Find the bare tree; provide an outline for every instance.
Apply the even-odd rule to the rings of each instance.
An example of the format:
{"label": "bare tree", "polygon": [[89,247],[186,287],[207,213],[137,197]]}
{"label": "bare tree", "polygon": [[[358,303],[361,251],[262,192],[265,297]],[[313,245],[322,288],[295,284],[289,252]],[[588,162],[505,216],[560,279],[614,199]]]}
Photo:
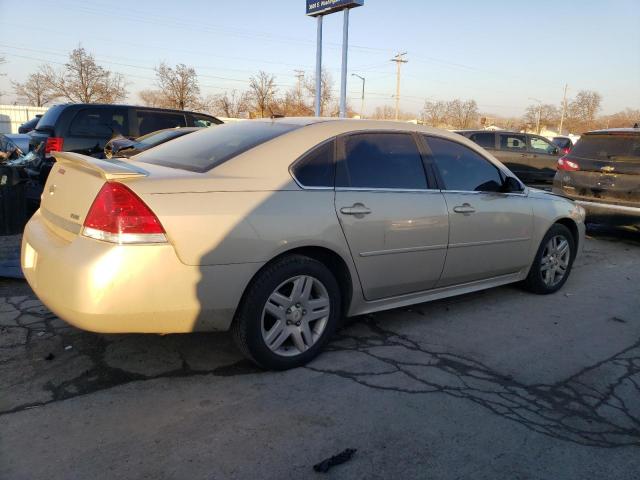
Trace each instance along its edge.
{"label": "bare tree", "polygon": [[253,107],[255,111],[260,113],[261,118],[264,118],[266,112],[270,111],[270,108],[274,100],[277,90],[274,76],[263,71],[260,71],[257,75],[250,78],[250,97],[253,102]]}
{"label": "bare tree", "polygon": [[25,98],[30,105],[41,107],[58,97],[51,88],[51,87],[44,75],[38,72],[30,75],[24,83],[12,82],[13,87],[16,95]]}
{"label": "bare tree", "polygon": [[200,96],[200,90],[196,72],[193,67],[188,67],[183,64],[178,64],[174,69],[163,63],[156,68],[157,84],[161,93],[169,107],[183,110],[189,108],[197,109],[203,105]]}
{"label": "bare tree", "polygon": [[124,78],[120,74],[109,71],[96,63],[94,56],[81,47],[71,52],[63,70],[57,72],[47,65],[43,66],[40,72],[47,86],[56,97],[62,97],[72,102],[83,103],[114,103],[125,98],[127,93]]}
{"label": "bare tree", "polygon": [[583,90],[578,93],[575,98],[570,103],[568,107],[569,117],[569,125],[574,129],[583,129],[587,130],[593,128],[596,116],[601,107],[602,97],[598,92]]}
{"label": "bare tree", "polygon": [[443,127],[447,126],[448,107],[448,103],[444,101],[425,101],[425,103],[422,112],[422,119],[425,124],[435,127]]}
{"label": "bare tree", "polygon": [[[323,69],[321,73],[321,90],[320,105],[321,109],[320,116],[328,115],[327,110],[331,103],[335,99],[334,90],[334,82],[330,73]],[[316,78],[315,75],[309,78],[305,83],[304,87],[308,94],[313,100],[313,104],[315,104],[316,88]]]}
{"label": "bare tree", "polygon": [[618,112],[600,119],[601,126],[607,128],[629,128],[640,121],[640,110],[628,108],[623,111]]}
{"label": "bare tree", "polygon": [[[538,115],[540,115],[539,122],[540,130],[544,126],[557,125],[560,115],[559,109],[555,106],[551,104],[532,104],[527,107],[523,120],[525,124],[532,126],[538,125]],[[539,129],[536,133],[540,133]]]}
{"label": "bare tree", "polygon": [[469,128],[476,123],[479,115],[476,101],[474,100],[461,101],[460,98],[447,103],[447,111],[448,123],[453,127],[459,129],[464,129]]}
{"label": "bare tree", "polygon": [[146,106],[164,108],[169,108],[172,106],[165,96],[164,96],[160,90],[147,89],[141,91],[137,93],[142,102]]}
{"label": "bare tree", "polygon": [[248,112],[250,100],[248,92],[244,92],[240,93],[234,89],[230,93],[226,91],[222,94],[216,96],[210,101],[212,110],[215,114],[231,118],[239,118],[244,112]]}

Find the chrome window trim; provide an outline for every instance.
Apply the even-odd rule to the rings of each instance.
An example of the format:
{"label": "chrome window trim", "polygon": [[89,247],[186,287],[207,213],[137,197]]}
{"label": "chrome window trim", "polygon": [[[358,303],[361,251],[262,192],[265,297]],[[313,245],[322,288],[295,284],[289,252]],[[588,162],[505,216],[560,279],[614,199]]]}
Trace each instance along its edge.
{"label": "chrome window trim", "polygon": [[376,192],[393,192],[397,193],[401,192],[416,193],[441,193],[441,190],[437,189],[414,189],[392,188],[365,187],[335,187],[335,191],[340,191],[344,192],[349,191]]}
{"label": "chrome window trim", "polygon": [[525,190],[519,193],[513,192],[504,192],[482,191],[475,191],[453,190],[441,190],[442,193],[466,194],[489,194],[509,196],[519,196],[524,197],[528,196],[528,192]]}

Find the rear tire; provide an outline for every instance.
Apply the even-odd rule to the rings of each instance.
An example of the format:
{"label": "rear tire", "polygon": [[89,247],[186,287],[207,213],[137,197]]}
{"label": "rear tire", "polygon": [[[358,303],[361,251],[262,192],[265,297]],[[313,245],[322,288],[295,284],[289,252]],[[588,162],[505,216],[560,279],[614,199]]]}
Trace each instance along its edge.
{"label": "rear tire", "polygon": [[317,356],[335,331],[341,312],[341,296],[338,282],[328,268],[318,261],[302,255],[291,255],[282,258],[267,266],[261,271],[247,288],[232,324],[231,332],[238,347],[245,356],[260,367],[267,369],[283,370],[302,366]]}
{"label": "rear tire", "polygon": [[554,224],[545,235],[539,247],[528,275],[522,284],[525,289],[537,294],[549,294],[554,293],[562,287],[569,277],[576,253],[576,245],[574,237],[566,226],[559,224]]}

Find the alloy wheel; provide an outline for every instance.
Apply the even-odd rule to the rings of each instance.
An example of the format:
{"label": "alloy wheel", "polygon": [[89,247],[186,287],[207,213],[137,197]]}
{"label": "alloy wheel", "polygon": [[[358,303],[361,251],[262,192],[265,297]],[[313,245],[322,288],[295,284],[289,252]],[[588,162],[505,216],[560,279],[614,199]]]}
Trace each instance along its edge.
{"label": "alloy wheel", "polygon": [[545,246],[540,265],[540,271],[543,281],[547,286],[552,287],[561,282],[565,276],[571,259],[571,251],[569,242],[564,236],[558,235],[551,238]]}
{"label": "alloy wheel", "polygon": [[313,346],[321,337],[326,327],[331,311],[331,304],[328,291],[321,281],[314,277],[307,275],[299,275],[282,282],[270,295],[263,309],[261,323],[262,337],[267,347],[273,352],[282,356],[294,356],[303,353]]}

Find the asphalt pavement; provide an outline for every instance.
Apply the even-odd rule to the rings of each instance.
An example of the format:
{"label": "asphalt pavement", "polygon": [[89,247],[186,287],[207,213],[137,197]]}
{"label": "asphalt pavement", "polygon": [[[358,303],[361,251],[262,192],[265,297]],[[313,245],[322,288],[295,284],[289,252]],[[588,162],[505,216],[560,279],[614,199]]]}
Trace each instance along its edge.
{"label": "asphalt pavement", "polygon": [[[152,335],[100,335],[79,331],[52,315],[34,296],[23,280],[0,279],[0,479],[275,479],[328,478],[351,479],[637,479],[640,468],[640,233],[599,228],[593,229],[565,287],[553,296],[536,296],[510,286],[349,320],[325,353],[306,367],[284,372],[264,372],[242,359],[226,334]],[[323,474],[314,472],[312,466],[348,448],[357,450],[350,459]]]}

